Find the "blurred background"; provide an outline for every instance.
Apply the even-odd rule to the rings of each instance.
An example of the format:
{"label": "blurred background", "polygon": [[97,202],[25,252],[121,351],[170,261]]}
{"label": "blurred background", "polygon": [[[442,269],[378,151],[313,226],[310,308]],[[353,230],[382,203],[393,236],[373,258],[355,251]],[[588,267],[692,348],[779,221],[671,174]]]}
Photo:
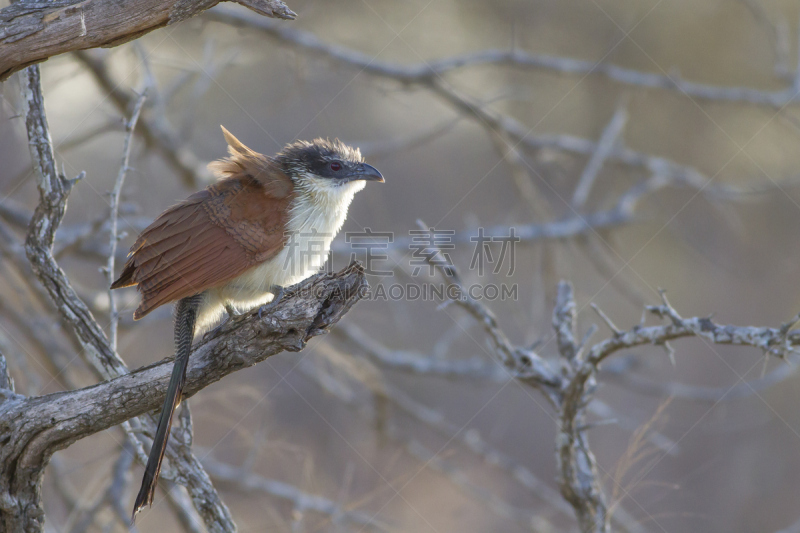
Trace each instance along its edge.
{"label": "blurred background", "polygon": [[[387,179],[357,195],[343,232],[392,232],[394,239],[374,268],[391,272],[368,277],[372,287],[443,282],[415,269],[409,233],[421,221],[452,236],[448,254],[467,283],[516,287],[515,297],[484,302],[514,345],[531,346],[558,366],[550,316],[559,279],[575,284],[580,334],[600,324],[590,344],[611,335],[588,304],[595,303],[623,330],[639,323],[645,305],[659,303],[659,288],[683,316],[713,316],[717,323],[777,327],[800,311],[797,234],[800,230],[800,102],[796,74],[800,4],[789,0],[492,1],[462,0],[291,0],[296,21],[272,21],[231,3],[122,46],[56,57],[41,65],[48,116],[59,162],[70,177],[87,171],[71,195],[56,250],[61,265],[102,326],[109,324],[107,282],[109,192],[120,169],[125,120],[140,92],[148,90],[122,195],[119,263],[138,232],[167,207],[210,182],[205,164],[226,154],[221,123],[249,147],[270,155],[295,138],[336,137],[357,146]],[[359,531],[468,532],[577,531],[574,514],[557,492],[554,413],[540,394],[504,374],[482,330],[463,310],[434,301],[373,299],[360,302],[329,335],[314,339],[301,353],[283,353],[228,377],[191,398],[196,447],[242,531]],[[758,350],[717,346],[693,339],[674,342],[674,361],[658,346],[617,354],[600,372],[590,435],[616,531],[725,532],[800,531],[800,386],[795,363],[769,360]],[[20,394],[35,395],[93,384],[93,377],[18,257],[26,223],[37,201],[15,76],[0,86],[0,237],[0,342]],[[103,495],[120,452],[121,432],[116,428],[80,441],[56,455],[46,474],[44,496],[48,531],[124,531],[110,509],[92,507]],[[116,295],[122,314],[118,351],[132,369],[172,355],[171,309],[163,308],[135,324],[131,316],[139,297],[129,288]],[[471,269],[479,227],[523,236],[498,272]],[[140,531],[193,531],[162,495],[136,522]],[[408,360],[474,365],[468,377],[411,370]],[[332,261],[335,270],[364,255],[339,235]],[[125,506],[130,506],[143,470],[132,467]],[[327,504],[313,509],[298,494]],[[493,243],[493,260],[500,258],[501,243]]]}

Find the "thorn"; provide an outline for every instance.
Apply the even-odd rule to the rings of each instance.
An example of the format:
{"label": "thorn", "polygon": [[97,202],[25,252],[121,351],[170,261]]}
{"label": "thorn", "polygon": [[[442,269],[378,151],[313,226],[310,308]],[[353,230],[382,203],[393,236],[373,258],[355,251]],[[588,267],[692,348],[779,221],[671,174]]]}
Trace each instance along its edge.
{"label": "thorn", "polygon": [[81,171],[75,178],[65,180],[67,187],[71,189],[73,186],[81,180],[85,178],[86,174],[86,172],[85,171]]}
{"label": "thorn", "polygon": [[445,309],[449,306],[455,303],[455,301],[453,300],[448,299],[439,304],[436,308],[436,311],[441,311]]}
{"label": "thorn", "polygon": [[584,336],[579,345],[576,353],[580,354],[583,350],[590,338],[597,332],[599,328],[594,324],[592,324],[589,329]]}
{"label": "thorn", "polygon": [[658,288],[658,291],[664,305],[669,307],[670,305],[668,300],[667,299],[666,294],[666,290],[662,288]]}
{"label": "thorn", "polygon": [[642,313],[638,327],[641,328],[645,326],[648,309],[646,307],[642,312]]}
{"label": "thorn", "polygon": [[529,351],[536,351],[536,349],[544,343],[544,338],[539,338],[531,344],[528,348]]}
{"label": "thorn", "polygon": [[800,320],[800,312],[789,321],[785,323],[780,326],[780,331],[783,335],[785,337],[794,325],[795,326]]}
{"label": "thorn", "polygon": [[663,342],[663,346],[668,355],[668,356],[673,367],[674,369],[676,366],[675,351],[669,343],[668,341]]}
{"label": "thorn", "polygon": [[591,303],[590,305],[593,309],[600,317],[614,334],[617,338],[623,334],[612,321],[595,303]]}
{"label": "thorn", "polygon": [[576,428],[577,432],[584,432],[597,427],[609,425],[615,425],[619,423],[618,419],[612,419],[601,420],[581,425]]}

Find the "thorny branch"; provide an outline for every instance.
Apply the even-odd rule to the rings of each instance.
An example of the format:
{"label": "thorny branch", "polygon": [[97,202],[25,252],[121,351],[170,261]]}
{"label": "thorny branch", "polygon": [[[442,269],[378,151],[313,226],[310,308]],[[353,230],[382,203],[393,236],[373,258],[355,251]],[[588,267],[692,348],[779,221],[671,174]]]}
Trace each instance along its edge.
{"label": "thorny branch", "polygon": [[[494,354],[512,377],[542,393],[557,410],[556,454],[561,494],[572,507],[583,532],[608,533],[611,518],[601,483],[601,478],[596,459],[589,446],[587,416],[595,392],[598,369],[604,361],[617,352],[644,345],[662,346],[672,350],[667,343],[674,339],[696,336],[715,344],[750,346],[783,359],[800,345],[800,331],[791,329],[800,321],[800,314],[777,328],[724,326],[715,324],[710,318],[682,318],[670,304],[663,292],[661,305],[647,306],[646,311],[669,322],[665,325],[653,326],[638,325],[628,331],[621,330],[595,305],[595,310],[612,332],[612,337],[588,347],[587,342],[598,329],[593,324],[580,342],[577,336],[577,308],[571,284],[563,281],[559,284],[552,322],[561,374],[551,369],[552,363],[532,349],[513,346],[499,325],[493,313],[480,301],[471,298],[463,288],[456,268],[445,254],[434,245],[425,257],[457,291],[445,291],[452,302],[466,311],[483,329],[493,348]],[[367,351],[381,360],[387,360],[387,354],[366,342]],[[437,375],[436,366],[430,366],[424,371]],[[424,361],[414,356],[417,371]],[[350,339],[359,340],[359,336],[350,331]],[[429,229],[423,222],[418,221],[420,228]]]}
{"label": "thorny branch", "polygon": [[[707,317],[682,318],[664,296],[661,305],[648,306],[646,310],[655,317],[667,320],[667,324],[653,326],[637,325],[629,330],[621,330],[598,308],[598,314],[611,330],[613,337],[586,346],[587,333],[581,342],[576,335],[577,306],[570,283],[561,282],[552,320],[558,360],[548,359],[527,348],[521,349],[510,344],[491,313],[482,302],[471,300],[462,292],[453,303],[466,310],[482,327],[494,346],[494,353],[504,368],[475,360],[453,361],[441,360],[409,352],[389,350],[354,326],[339,328],[336,334],[384,369],[411,372],[443,378],[474,378],[494,380],[517,379],[543,393],[553,404],[557,412],[558,430],[556,440],[560,490],[578,519],[582,531],[610,532],[609,520],[618,520],[626,530],[639,530],[635,520],[617,505],[613,517],[609,513],[596,460],[589,445],[587,416],[597,402],[594,397],[596,380],[603,363],[616,353],[646,345],[661,346],[672,340],[689,337],[702,337],[713,344],[750,346],[776,357],[785,358],[800,346],[800,330],[793,330],[797,317],[777,328],[718,325]],[[381,385],[381,393],[401,409],[420,421],[450,436],[455,433],[441,414],[418,404],[389,385]],[[441,261],[441,254],[437,267],[450,283],[458,283],[458,276],[452,264]],[[767,386],[793,372],[789,367],[783,367],[764,379]],[[480,454],[486,453],[486,444],[466,438],[465,445]],[[522,353],[536,363],[534,371],[524,357],[509,357],[509,353]],[[512,461],[490,450],[493,463]],[[459,475],[453,480],[459,485],[473,486]],[[530,489],[546,496],[546,490],[535,484]],[[333,393],[337,387],[328,388],[324,379],[319,382]],[[560,374],[550,369],[553,365],[562,369]],[[515,466],[515,477],[524,471]],[[747,382],[740,388],[752,389]],[[754,386],[764,388],[757,381]]]}
{"label": "thorny branch", "polygon": [[[560,282],[558,296],[553,312],[553,322],[561,375],[549,370],[532,371],[525,359],[507,357],[509,347],[495,343],[495,353],[513,377],[538,390],[554,403],[558,414],[557,455],[561,493],[573,508],[583,532],[608,532],[610,518],[595,457],[591,451],[588,439],[587,411],[594,400],[596,377],[601,364],[615,353],[645,345],[665,346],[668,341],[688,337],[702,337],[714,344],[749,346],[783,359],[800,345],[800,331],[791,329],[797,322],[797,317],[777,328],[718,325],[708,318],[682,318],[663,295],[662,305],[647,306],[647,311],[657,317],[668,321],[666,325],[652,326],[637,325],[626,332],[613,327],[612,337],[588,347],[576,337],[577,308],[570,283]],[[485,318],[492,315],[481,302],[471,301],[464,296],[454,302],[465,309],[483,325],[488,337],[495,339],[497,324]],[[526,349],[526,354],[544,368],[555,364]],[[440,271],[454,281],[452,265],[442,266]],[[417,368],[424,361],[416,361]],[[512,352],[520,349],[511,347]]]}

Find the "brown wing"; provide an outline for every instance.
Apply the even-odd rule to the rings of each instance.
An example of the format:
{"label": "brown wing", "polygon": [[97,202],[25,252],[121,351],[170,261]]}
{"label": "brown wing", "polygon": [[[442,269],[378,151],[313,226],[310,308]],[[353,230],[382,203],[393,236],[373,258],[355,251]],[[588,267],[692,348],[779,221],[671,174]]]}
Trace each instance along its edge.
{"label": "brown wing", "polygon": [[159,306],[225,283],[240,275],[250,268],[276,255],[284,247],[286,239],[285,230],[289,204],[292,198],[291,187],[264,187],[264,176],[270,176],[269,183],[280,183],[288,178],[270,167],[261,171],[258,181],[235,160],[238,154],[232,146],[231,152],[232,158],[225,161],[227,177],[166,211],[145,229],[134,244],[122,273],[110,288],[116,288],[137,285],[143,299],[133,316],[137,320]]}

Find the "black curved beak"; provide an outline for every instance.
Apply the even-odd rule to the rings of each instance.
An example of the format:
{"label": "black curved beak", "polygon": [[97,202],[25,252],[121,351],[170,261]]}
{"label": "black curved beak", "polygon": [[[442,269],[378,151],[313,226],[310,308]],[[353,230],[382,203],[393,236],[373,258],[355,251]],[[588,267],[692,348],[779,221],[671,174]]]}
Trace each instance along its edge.
{"label": "black curved beak", "polygon": [[384,183],[385,181],[381,173],[374,167],[365,163],[361,163],[355,168],[350,180],[353,181],[357,180],[374,181]]}

